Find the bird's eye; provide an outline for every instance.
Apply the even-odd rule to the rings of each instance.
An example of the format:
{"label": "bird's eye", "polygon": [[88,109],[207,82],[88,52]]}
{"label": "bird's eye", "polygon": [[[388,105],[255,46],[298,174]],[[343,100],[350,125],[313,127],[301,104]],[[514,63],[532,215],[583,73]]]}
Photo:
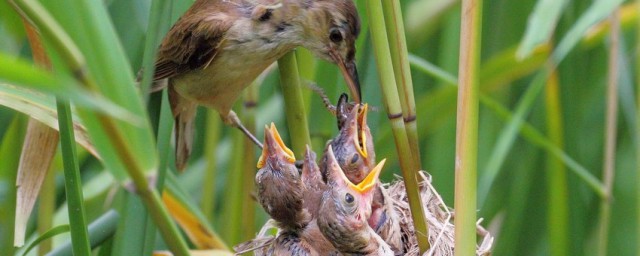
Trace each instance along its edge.
{"label": "bird's eye", "polygon": [[351,164],[355,164],[359,159],[359,156],[356,152],[356,154],[354,154],[350,162]]}
{"label": "bird's eye", "polygon": [[329,36],[331,41],[335,43],[338,43],[342,41],[343,39],[343,38],[342,34],[338,28],[333,28],[329,31],[330,33],[330,35]]}
{"label": "bird's eye", "polygon": [[348,193],[346,193],[344,198],[345,202],[349,205],[353,205],[353,204],[355,200],[354,196],[352,194]]}

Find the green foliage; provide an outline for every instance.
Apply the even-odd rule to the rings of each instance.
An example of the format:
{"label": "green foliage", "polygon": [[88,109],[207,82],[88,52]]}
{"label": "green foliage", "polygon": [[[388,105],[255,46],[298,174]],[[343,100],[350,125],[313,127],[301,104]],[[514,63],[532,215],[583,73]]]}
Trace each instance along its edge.
{"label": "green foliage", "polygon": [[[478,69],[480,103],[478,137],[478,216],[496,237],[493,255],[588,255],[594,251],[601,198],[605,116],[605,86],[607,78],[608,39],[585,42],[586,33],[619,6],[623,0],[570,1],[522,0],[518,1],[483,1],[481,58]],[[52,72],[33,67],[21,19],[5,1],[0,1],[0,163],[0,250],[8,255],[22,254],[25,250],[12,248],[15,178],[27,115],[55,126],[55,96],[71,101],[76,137],[86,129],[87,139],[75,139],[85,147],[94,146],[100,157],[79,152],[77,157],[83,187],[88,220],[101,228],[88,228],[91,245],[103,255],[168,249],[172,241],[154,235],[159,224],[151,221],[169,216],[150,217],[158,212],[143,209],[161,201],[157,190],[142,201],[130,181],[141,178],[163,184],[163,171],[174,172],[171,131],[172,122],[165,95],[144,95],[135,85],[134,76],[140,68],[150,69],[159,40],[192,1],[119,0],[99,1],[62,0],[56,1],[20,1],[27,4],[42,2],[44,8],[31,13],[56,28],[41,33],[56,71]],[[435,186],[449,206],[454,206],[454,181],[456,114],[456,90],[459,55],[460,1],[448,0],[401,0],[417,116],[416,124],[423,168],[432,174]],[[268,217],[259,206],[243,204],[253,191],[243,191],[245,184],[253,179],[246,162],[244,139],[237,129],[222,125],[216,114],[198,115],[194,153],[185,173],[171,179],[170,188],[180,192],[178,199],[230,247],[245,237],[244,230],[258,230]],[[635,241],[640,239],[638,175],[638,111],[637,58],[640,24],[623,25],[619,67],[621,104],[616,151],[608,247],[608,255],[634,255],[640,253]],[[301,75],[302,96],[295,109],[308,115],[308,130],[285,115],[280,72],[270,72],[256,89],[257,107],[247,112],[239,102],[234,109],[240,115],[246,114],[255,121],[256,137],[262,138],[262,127],[274,120],[288,145],[308,133],[313,149],[320,155],[326,141],[336,133],[335,118],[327,111],[319,96],[305,89],[307,78],[322,87],[334,105],[338,95],[347,90],[336,66],[301,53],[296,55]],[[358,42],[357,58],[364,100],[376,108],[368,118],[375,142],[378,159],[388,158],[382,178],[387,183],[402,172],[392,130],[383,101],[373,41],[366,9],[367,0],[356,0],[364,26]],[[58,210],[52,226],[67,225],[67,209],[62,182],[58,182],[52,199]],[[52,238],[54,255],[68,255],[72,246],[68,234]],[[26,242],[46,236],[29,227]],[[242,229],[243,216],[252,216],[255,227]],[[550,68],[556,68],[557,85],[549,85]],[[72,70],[79,67],[86,69],[85,79],[78,79]],[[58,180],[63,179],[60,164],[51,168]],[[164,232],[188,239],[176,229],[166,228]],[[56,44],[55,40],[62,32],[69,36]],[[105,120],[111,120],[114,130],[105,129]],[[148,77],[144,77],[142,91],[148,89]],[[143,175],[135,177],[131,164]],[[286,127],[295,127],[299,131],[287,133]],[[242,216],[244,210],[256,213]]]}

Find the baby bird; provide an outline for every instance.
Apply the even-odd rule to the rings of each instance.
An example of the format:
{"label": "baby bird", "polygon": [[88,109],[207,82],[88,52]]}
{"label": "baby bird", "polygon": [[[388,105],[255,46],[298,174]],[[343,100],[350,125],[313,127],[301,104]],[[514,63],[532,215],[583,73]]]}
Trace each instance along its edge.
{"label": "baby bird", "polygon": [[301,177],[304,189],[303,195],[304,199],[304,208],[311,214],[312,218],[316,218],[320,205],[323,193],[326,189],[326,185],[322,178],[322,176],[318,165],[316,162],[316,155],[307,144],[302,166]]}
{"label": "baby bird", "polygon": [[358,185],[354,185],[345,175],[338,163],[330,144],[327,151],[327,181],[328,189],[324,193],[317,221],[320,231],[335,247],[341,253],[345,255],[394,255],[388,244],[368,226],[367,220],[371,214],[371,205],[375,185],[385,160],[381,161]]}
{"label": "baby bird", "polygon": [[[375,152],[373,148],[373,142],[369,127],[366,123],[366,119],[368,104],[358,104],[352,107],[346,102],[339,101],[337,107],[336,114],[339,125],[343,124],[338,135],[328,143],[327,147],[331,146],[335,152],[335,156],[340,166],[349,180],[354,183],[361,183],[375,164]],[[319,165],[325,179],[327,174],[326,158]],[[325,157],[328,155],[325,148]]]}
{"label": "baby bird", "polygon": [[273,122],[270,127],[265,127],[265,138],[263,150],[256,167],[260,168],[255,178],[258,200],[263,208],[278,224],[279,228],[289,231],[298,231],[305,227],[312,218],[307,211],[303,209],[303,196],[304,190],[300,175],[294,164],[295,160],[293,152],[285,146]]}
{"label": "baby bird", "polygon": [[[346,94],[342,94],[339,99],[335,109],[336,119],[341,133],[329,143],[333,147],[336,158],[340,166],[349,180],[354,183],[358,183],[362,181],[363,177],[374,167],[375,159],[375,152],[371,134],[366,121],[367,109],[367,105],[354,104],[348,102],[348,98]],[[385,240],[396,254],[402,254],[402,243],[399,217],[394,208],[393,203],[386,190],[378,180],[375,186],[372,204],[372,216],[367,220],[373,230]],[[325,163],[323,170],[327,171]]]}

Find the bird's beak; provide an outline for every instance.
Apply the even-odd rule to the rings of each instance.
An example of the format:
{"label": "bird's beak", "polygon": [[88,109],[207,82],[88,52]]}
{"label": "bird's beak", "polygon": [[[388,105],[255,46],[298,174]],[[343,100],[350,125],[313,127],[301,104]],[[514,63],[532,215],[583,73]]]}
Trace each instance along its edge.
{"label": "bird's beak", "polygon": [[347,62],[336,52],[332,50],[330,54],[333,60],[338,66],[345,80],[353,98],[355,102],[359,104],[361,101],[361,91],[355,59]]}
{"label": "bird's beak", "polygon": [[302,170],[302,175],[303,179],[316,175],[317,171],[319,176],[319,168],[316,162],[316,154],[314,153],[309,145],[306,145],[306,148]]}
{"label": "bird's beak", "polygon": [[357,127],[356,127],[355,131],[357,135],[353,136],[354,140],[355,146],[358,151],[364,158],[368,157],[366,136],[365,129],[366,123],[366,119],[368,104],[361,105],[363,106],[356,107],[357,110],[355,123]]}
{"label": "bird's beak", "polygon": [[371,189],[375,187],[376,182],[378,181],[379,175],[387,159],[383,159],[379,164],[375,166],[371,172],[367,175],[363,181],[358,184],[353,186],[354,189],[362,194],[364,194],[370,191],[371,191]]}
{"label": "bird's beak", "polygon": [[266,125],[264,133],[265,138],[263,150],[257,164],[257,168],[262,168],[266,164],[267,158],[271,157],[274,158],[280,158],[285,160],[293,164],[295,161],[295,157],[292,151],[285,145],[280,136],[273,122],[270,127]]}
{"label": "bird's beak", "polygon": [[[327,151],[327,164],[330,174],[333,179],[338,179],[342,181],[341,183],[346,185],[355,191],[363,195],[366,194],[374,188],[378,180],[381,171],[387,159],[384,159],[376,166],[372,169],[362,182],[356,185],[351,182],[346,176],[343,171],[339,166],[336,159],[332,148],[330,144]],[[337,180],[334,181],[338,182]]]}

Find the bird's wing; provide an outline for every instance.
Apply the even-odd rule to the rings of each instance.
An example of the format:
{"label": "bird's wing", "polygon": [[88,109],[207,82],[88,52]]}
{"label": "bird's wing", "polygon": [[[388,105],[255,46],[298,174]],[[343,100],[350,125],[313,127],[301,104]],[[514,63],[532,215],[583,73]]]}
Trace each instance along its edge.
{"label": "bird's wing", "polygon": [[199,12],[203,14],[195,14],[186,19],[186,15],[177,22],[168,33],[161,45],[155,66],[154,81],[175,76],[191,70],[201,69],[207,67],[216,56],[228,30],[232,25],[231,19],[225,19],[223,14],[218,18],[214,15]]}

